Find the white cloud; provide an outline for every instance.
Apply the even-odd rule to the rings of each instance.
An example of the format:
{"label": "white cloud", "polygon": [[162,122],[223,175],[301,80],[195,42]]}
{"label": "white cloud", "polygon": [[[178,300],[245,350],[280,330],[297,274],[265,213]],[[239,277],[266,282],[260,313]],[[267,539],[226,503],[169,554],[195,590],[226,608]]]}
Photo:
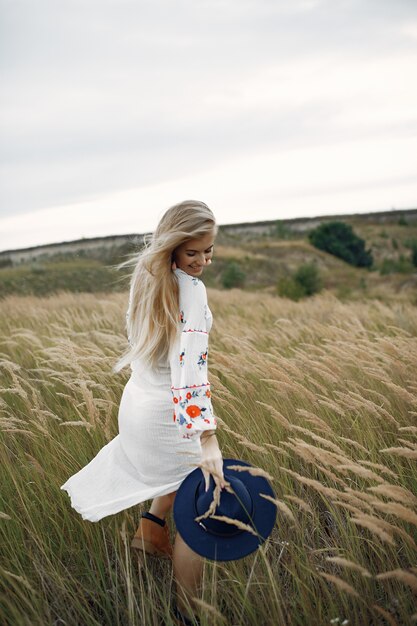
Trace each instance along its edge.
{"label": "white cloud", "polygon": [[414,156],[417,151],[417,136],[409,138],[390,139],[377,142],[366,140],[341,144],[256,154],[222,161],[215,166],[193,176],[176,177],[164,182],[90,198],[88,201],[54,207],[26,215],[3,218],[0,222],[0,249],[8,249],[77,238],[152,231],[165,210],[174,203],[190,198],[201,199],[211,206],[220,224],[244,221],[283,219],[294,216],[347,213],[354,211],[371,211],[403,207],[413,208],[417,194],[417,179],[414,175]]}
{"label": "white cloud", "polygon": [[[1,1],[3,17],[2,99],[0,111],[2,197],[0,211],[4,215],[2,247],[12,247],[4,241],[26,241],[24,227],[36,212],[52,227],[44,237],[64,238],[71,232],[92,236],[116,231],[125,215],[127,231],[144,231],[146,222],[130,221],[135,206],[164,207],[181,198],[194,195],[213,200],[227,221],[255,218],[252,203],[262,199],[264,217],[276,218],[277,207],[288,215],[331,212],[333,205],[351,211],[413,205],[417,116],[417,51],[414,34],[417,21],[417,5],[407,2],[343,0],[334,4],[328,0],[223,0],[196,2],[189,0],[122,0],[73,0]],[[74,212],[71,223],[66,223],[65,212],[70,206]],[[36,219],[27,236],[36,233]],[[40,229],[35,242],[43,241]]]}
{"label": "white cloud", "polygon": [[402,26],[401,30],[404,34],[412,39],[417,40],[417,20],[416,22],[406,23]]}

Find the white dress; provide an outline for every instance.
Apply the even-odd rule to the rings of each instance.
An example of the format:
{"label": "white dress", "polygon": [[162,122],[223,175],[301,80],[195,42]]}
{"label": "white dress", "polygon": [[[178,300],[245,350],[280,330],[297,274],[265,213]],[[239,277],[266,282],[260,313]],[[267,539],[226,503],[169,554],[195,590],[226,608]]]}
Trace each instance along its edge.
{"label": "white dress", "polygon": [[106,444],[90,462],[67,480],[60,488],[68,493],[73,508],[86,520],[93,522],[149,499],[176,491],[187,475],[194,470],[201,457],[201,447],[200,438],[202,431],[216,429],[216,419],[213,413],[208,375],[208,338],[212,323],[212,315],[207,302],[206,289],[202,281],[178,268],[174,270],[179,284],[179,317],[177,337],[167,361],[154,370],[138,358],[131,363],[131,375],[123,390],[118,415],[119,434]]}

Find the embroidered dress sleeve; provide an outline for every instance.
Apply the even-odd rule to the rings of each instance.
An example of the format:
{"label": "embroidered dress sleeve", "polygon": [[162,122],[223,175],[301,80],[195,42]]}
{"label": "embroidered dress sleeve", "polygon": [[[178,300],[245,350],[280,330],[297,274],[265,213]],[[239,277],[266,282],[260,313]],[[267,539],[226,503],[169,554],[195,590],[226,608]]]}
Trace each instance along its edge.
{"label": "embroidered dress sleeve", "polygon": [[182,437],[190,439],[200,435],[203,431],[216,429],[217,422],[213,412],[211,400],[210,384],[208,380],[208,334],[206,317],[207,305],[207,295],[204,283],[197,278],[178,272],[179,290],[179,326],[177,340],[170,356],[171,380],[171,388],[174,406],[174,413],[173,418]]}

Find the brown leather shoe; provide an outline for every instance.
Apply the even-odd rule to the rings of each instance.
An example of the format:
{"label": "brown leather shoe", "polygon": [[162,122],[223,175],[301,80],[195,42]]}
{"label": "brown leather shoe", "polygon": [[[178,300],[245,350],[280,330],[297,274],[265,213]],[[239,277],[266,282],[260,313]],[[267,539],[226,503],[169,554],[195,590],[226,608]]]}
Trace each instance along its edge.
{"label": "brown leather shoe", "polygon": [[159,518],[151,519],[157,517],[145,512],[141,518],[139,526],[131,542],[131,547],[144,551],[148,554],[165,558],[172,558],[173,554],[173,548],[170,539],[168,527],[165,522],[163,525],[155,520],[165,521]]}
{"label": "brown leather shoe", "polygon": [[173,607],[173,611],[175,618],[175,622],[176,626],[201,626],[201,623],[199,619],[195,614],[193,617],[186,615],[180,611],[176,603],[174,603]]}

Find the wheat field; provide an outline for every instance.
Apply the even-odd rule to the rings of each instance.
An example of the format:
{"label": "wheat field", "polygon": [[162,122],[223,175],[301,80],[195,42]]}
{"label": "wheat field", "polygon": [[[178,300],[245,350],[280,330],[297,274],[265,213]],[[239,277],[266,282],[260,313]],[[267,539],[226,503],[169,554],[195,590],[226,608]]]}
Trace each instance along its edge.
{"label": "wheat field", "polygon": [[[297,303],[264,294],[207,289],[214,321],[210,339],[209,369],[214,409],[219,421],[218,437],[224,457],[240,458],[271,474],[276,497],[277,523],[270,538],[260,549],[242,560],[223,563],[205,562],[200,604],[203,625],[398,625],[416,623],[417,567],[417,307],[404,302],[387,305],[378,301],[343,303],[327,293]],[[169,607],[173,582],[170,563],[156,559],[141,564],[129,547],[141,513],[150,503],[143,503],[96,523],[85,521],[70,507],[68,497],[58,486],[84,465],[117,433],[118,406],[129,368],[114,376],[110,370],[127,344],[123,325],[128,294],[62,294],[46,298],[9,296],[0,302],[0,404],[2,484],[0,509],[2,550],[0,623],[13,625],[124,626],[172,624]]]}

